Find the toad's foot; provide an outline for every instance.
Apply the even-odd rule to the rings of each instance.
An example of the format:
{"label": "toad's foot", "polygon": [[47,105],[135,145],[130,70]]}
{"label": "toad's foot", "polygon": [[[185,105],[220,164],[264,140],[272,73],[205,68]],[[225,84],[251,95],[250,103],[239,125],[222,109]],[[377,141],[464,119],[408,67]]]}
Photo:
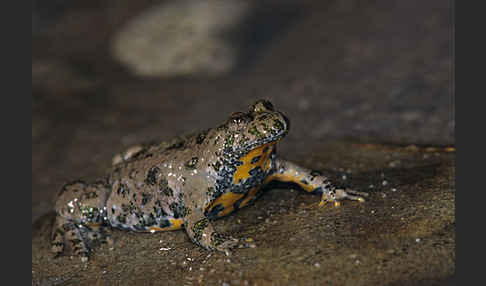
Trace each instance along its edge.
{"label": "toad's foot", "polygon": [[90,225],[78,224],[61,217],[56,217],[56,226],[53,231],[52,237],[51,248],[52,252],[58,257],[65,253],[80,256],[82,261],[87,261],[92,251],[91,249],[96,245],[102,243],[112,244],[112,240],[106,232],[104,228],[99,225]]}
{"label": "toad's foot", "polygon": [[335,189],[334,191],[330,192],[324,192],[322,195],[321,200],[318,206],[322,206],[328,202],[333,202],[336,207],[340,207],[340,201],[346,199],[353,200],[361,202],[361,203],[365,201],[364,197],[368,196],[369,194],[365,192],[362,192],[351,190]]}

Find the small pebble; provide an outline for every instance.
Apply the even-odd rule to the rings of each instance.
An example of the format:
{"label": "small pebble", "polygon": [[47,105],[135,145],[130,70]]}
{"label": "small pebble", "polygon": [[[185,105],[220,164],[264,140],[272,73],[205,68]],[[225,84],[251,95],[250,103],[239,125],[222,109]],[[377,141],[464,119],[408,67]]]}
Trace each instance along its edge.
{"label": "small pebble", "polygon": [[316,262],[314,265],[314,267],[319,268],[320,268],[320,263]]}
{"label": "small pebble", "polygon": [[383,186],[386,186],[388,183],[385,179],[382,183]]}

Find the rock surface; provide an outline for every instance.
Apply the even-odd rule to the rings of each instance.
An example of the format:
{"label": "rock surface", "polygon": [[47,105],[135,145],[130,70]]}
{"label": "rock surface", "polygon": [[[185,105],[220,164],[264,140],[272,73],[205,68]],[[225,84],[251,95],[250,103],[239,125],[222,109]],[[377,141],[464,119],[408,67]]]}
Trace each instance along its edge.
{"label": "rock surface", "polygon": [[318,207],[319,197],[292,188],[284,189],[279,186],[269,187],[266,194],[254,204],[215,222],[217,228],[238,237],[252,237],[257,244],[256,248],[234,250],[232,256],[205,251],[190,242],[183,230],[149,235],[113,230],[114,243],[98,248],[89,263],[82,263],[79,258],[61,257],[54,260],[49,250],[49,234],[53,216],[48,214],[34,226],[32,254],[33,283],[37,285],[47,283],[95,285],[108,281],[116,285],[155,284],[168,285],[270,285],[301,285],[432,285],[446,281],[455,273],[455,153],[443,148],[398,147],[385,145],[355,144],[341,142],[323,146],[304,157],[293,155],[288,156],[306,166],[314,166],[326,171],[341,185],[369,192],[370,196],[365,203],[344,201],[339,209],[331,205]]}

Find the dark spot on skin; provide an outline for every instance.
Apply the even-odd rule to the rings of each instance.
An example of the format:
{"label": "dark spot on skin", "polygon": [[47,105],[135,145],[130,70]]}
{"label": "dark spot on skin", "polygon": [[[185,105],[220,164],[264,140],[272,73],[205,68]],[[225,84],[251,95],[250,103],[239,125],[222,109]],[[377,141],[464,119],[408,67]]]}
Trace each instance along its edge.
{"label": "dark spot on skin", "polygon": [[195,169],[198,162],[198,157],[192,157],[189,161],[184,164],[185,168],[191,170]]}
{"label": "dark spot on skin", "polygon": [[167,217],[168,215],[164,210],[162,207],[161,201],[159,200],[158,199],[155,203],[154,210],[155,216],[158,218]]}
{"label": "dark spot on skin", "polygon": [[123,212],[125,213],[129,213],[131,214],[135,209],[136,208],[132,205],[130,205],[122,204],[121,207]]}
{"label": "dark spot on skin", "polygon": [[207,196],[211,199],[215,199],[222,193],[215,191],[217,190],[213,187],[209,187],[208,189]]}
{"label": "dark spot on skin", "polygon": [[118,166],[113,170],[113,174],[119,174],[121,172],[121,168],[122,167]]}
{"label": "dark spot on skin", "polygon": [[147,173],[147,177],[146,177],[145,181],[147,185],[155,185],[157,180],[157,176],[160,172],[160,170],[157,166],[153,166]]}
{"label": "dark spot on skin", "polygon": [[142,200],[141,205],[143,206],[145,205],[152,200],[153,196],[152,194],[147,193],[143,193],[141,194],[142,196]]}
{"label": "dark spot on skin", "polygon": [[278,131],[280,131],[284,129],[284,127],[283,123],[279,120],[275,119],[274,122],[274,127],[276,127]]}
{"label": "dark spot on skin", "polygon": [[174,218],[179,218],[184,217],[184,216],[186,212],[184,205],[182,202],[174,202],[169,205],[169,208],[173,213]]}
{"label": "dark spot on skin", "polygon": [[239,207],[243,200],[245,200],[248,195],[248,194],[249,193],[245,194],[246,195],[236,201],[233,205],[234,210],[240,209],[239,208]]}
{"label": "dark spot on skin", "polygon": [[206,130],[198,134],[198,136],[196,138],[196,144],[202,144],[204,141],[206,137],[209,130]]}
{"label": "dark spot on skin", "polygon": [[155,218],[153,214],[151,214],[145,218],[145,225],[147,226],[151,226],[155,224],[156,222]]}
{"label": "dark spot on skin", "polygon": [[217,171],[219,171],[222,165],[220,161],[217,161],[212,165],[214,170]]}
{"label": "dark spot on skin", "polygon": [[64,231],[60,228],[57,228],[55,232],[55,233],[60,235],[63,236],[64,235]]}
{"label": "dark spot on skin", "polygon": [[145,159],[152,157],[154,155],[151,153],[149,153],[145,155],[144,158]]}
{"label": "dark spot on skin", "polygon": [[180,139],[180,140],[176,142],[167,148],[166,150],[179,149],[183,147],[184,147],[185,143],[185,140]]}
{"label": "dark spot on skin", "polygon": [[73,224],[69,223],[66,223],[65,225],[64,223],[62,227],[65,233],[66,232],[73,230],[74,228]]}
{"label": "dark spot on skin", "polygon": [[122,214],[117,217],[118,222],[122,223],[123,224],[127,223],[126,222],[126,215],[124,214]]}
{"label": "dark spot on skin", "polygon": [[274,111],[274,108],[271,102],[267,100],[261,100],[260,103],[267,109],[271,111]]}
{"label": "dark spot on skin", "polygon": [[122,196],[124,198],[128,195],[130,194],[130,189],[124,184],[120,184],[117,190],[117,194]]}
{"label": "dark spot on skin", "polygon": [[205,216],[210,219],[214,219],[217,218],[219,213],[224,210],[224,208],[222,204],[218,204],[210,209],[210,210],[205,212]]}
{"label": "dark spot on skin", "polygon": [[170,227],[171,225],[170,221],[167,219],[161,219],[159,222],[158,226],[161,228],[163,228]]}
{"label": "dark spot on skin", "polygon": [[234,142],[234,134],[230,134],[226,137],[225,142],[225,146],[223,147],[227,148],[231,148]]}
{"label": "dark spot on skin", "polygon": [[191,229],[192,230],[194,234],[194,238],[196,241],[200,241],[202,237],[202,233],[205,228],[209,225],[209,222],[207,218],[203,218],[195,223]]}
{"label": "dark spot on skin", "polygon": [[137,200],[136,195],[138,194],[134,193],[132,196],[132,199],[135,203]]}
{"label": "dark spot on skin", "polygon": [[261,158],[260,154],[259,156],[257,156],[253,158],[252,159],[250,163],[253,164],[257,163],[260,159]]}
{"label": "dark spot on skin", "polygon": [[308,182],[304,179],[303,178],[300,182],[303,184],[308,185]]}
{"label": "dark spot on skin", "polygon": [[249,171],[250,176],[255,176],[259,173],[262,173],[263,172],[260,166],[258,166],[254,168]]}
{"label": "dark spot on skin", "polygon": [[64,244],[60,242],[54,242],[56,243],[51,243],[51,245],[58,246],[63,246]]}
{"label": "dark spot on skin", "polygon": [[322,173],[320,171],[316,170],[311,170],[310,175],[315,177],[316,176],[322,176]]}
{"label": "dark spot on skin", "polygon": [[165,195],[171,197],[173,196],[173,191],[168,185],[168,181],[165,179],[161,179],[161,180],[159,184],[159,190]]}

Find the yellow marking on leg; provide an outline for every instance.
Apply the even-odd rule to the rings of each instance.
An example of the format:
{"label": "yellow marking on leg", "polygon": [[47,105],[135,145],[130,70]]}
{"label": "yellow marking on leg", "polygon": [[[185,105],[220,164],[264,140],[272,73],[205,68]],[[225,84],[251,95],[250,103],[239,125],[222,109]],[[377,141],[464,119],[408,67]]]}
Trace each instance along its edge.
{"label": "yellow marking on leg", "polygon": [[209,208],[209,212],[216,206],[220,204],[223,206],[223,210],[219,213],[218,212],[218,216],[224,216],[230,213],[234,210],[234,206],[233,208],[234,203],[240,199],[245,195],[243,194],[238,194],[230,192],[227,192],[215,200],[212,204],[205,208]]}
{"label": "yellow marking on leg", "polygon": [[273,180],[275,180],[283,182],[290,182],[298,184],[301,188],[309,192],[311,192],[315,190],[315,189],[319,187],[317,185],[313,185],[309,183],[307,184],[302,183],[301,180],[305,177],[303,176],[294,176],[287,174],[282,174],[276,173],[266,178],[265,183],[267,183]]}
{"label": "yellow marking on leg", "polygon": [[149,230],[150,232],[167,231],[180,229],[183,223],[183,219],[170,219],[171,226],[163,228],[159,227],[150,227]]}
{"label": "yellow marking on leg", "polygon": [[[236,171],[234,175],[234,183],[237,184],[241,180],[246,179],[250,177],[249,171],[253,169],[258,166],[263,167],[261,168],[265,171],[270,168],[269,158],[273,148],[271,146],[275,144],[275,142],[271,142],[261,146],[252,150],[246,155],[239,159],[244,163],[242,165],[238,166]],[[252,159],[258,156],[262,156],[257,162],[251,163]],[[267,151],[263,154],[263,149],[268,146],[269,147]]]}

